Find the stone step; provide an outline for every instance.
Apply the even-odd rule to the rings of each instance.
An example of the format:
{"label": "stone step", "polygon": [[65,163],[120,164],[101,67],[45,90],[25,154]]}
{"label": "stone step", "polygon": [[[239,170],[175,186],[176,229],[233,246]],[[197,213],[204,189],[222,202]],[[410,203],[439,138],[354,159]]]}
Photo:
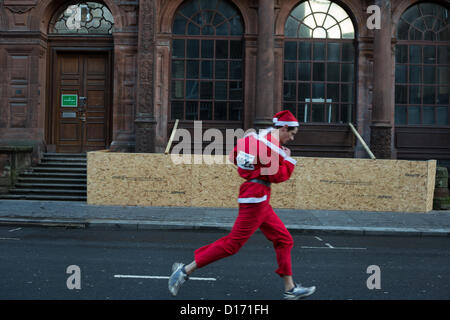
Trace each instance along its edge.
{"label": "stone step", "polygon": [[58,172],[25,172],[21,174],[20,173],[19,179],[22,178],[37,178],[41,179],[46,178],[73,179],[82,179],[86,180],[87,178],[87,174],[82,172],[80,173],[74,172],[76,173]]}
{"label": "stone step", "polygon": [[50,167],[71,168],[85,168],[87,167],[87,163],[85,162],[66,162],[54,161],[51,161],[47,162],[42,162],[38,164],[38,167]]}
{"label": "stone step", "polygon": [[15,189],[29,189],[33,188],[50,189],[67,189],[69,188],[75,190],[82,190],[86,191],[87,186],[85,185],[87,184],[71,184],[51,183],[48,181],[44,182],[46,183],[17,183],[16,182]]}
{"label": "stone step", "polygon": [[55,195],[64,195],[75,196],[73,195],[80,196],[86,196],[86,190],[82,190],[60,189],[50,189],[38,188],[34,188],[20,189],[14,188],[9,190],[10,194],[35,194],[46,195],[50,194]]}
{"label": "stone step", "polygon": [[55,162],[62,163],[82,163],[86,165],[87,161],[87,159],[80,158],[76,158],[62,157],[61,158],[55,157],[45,157],[41,159],[41,163]]}
{"label": "stone step", "polygon": [[54,201],[87,201],[87,197],[85,196],[74,196],[48,195],[22,194],[18,195],[10,194],[6,194],[4,195],[0,195],[0,199],[5,200],[33,200]]}
{"label": "stone step", "polygon": [[36,177],[19,177],[17,180],[18,183],[24,183],[33,184],[46,183],[59,184],[57,183],[64,184],[75,184],[73,185],[80,184],[86,186],[87,180],[82,178],[81,179],[73,178],[56,178],[46,177],[42,178]]}
{"label": "stone step", "polygon": [[42,173],[46,172],[47,173],[87,173],[87,168],[77,168],[57,167],[33,167],[28,171],[26,171],[27,173],[36,172]]}
{"label": "stone step", "polygon": [[84,153],[79,154],[75,153],[76,154],[68,153],[44,153],[43,156],[46,157],[50,157],[65,158],[63,157],[72,158],[86,158],[88,154]]}

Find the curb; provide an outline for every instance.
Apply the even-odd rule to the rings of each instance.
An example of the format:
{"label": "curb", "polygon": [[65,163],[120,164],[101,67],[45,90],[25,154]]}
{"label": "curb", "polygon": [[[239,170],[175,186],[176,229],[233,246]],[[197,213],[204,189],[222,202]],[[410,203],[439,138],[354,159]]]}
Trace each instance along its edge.
{"label": "curb", "polygon": [[[31,218],[27,219],[10,217],[12,218],[0,218],[0,225],[53,227],[62,227],[69,228],[111,230],[193,230],[220,231],[230,231],[233,225],[230,223],[206,223],[184,222],[180,221],[176,222],[163,222],[143,220],[130,220],[96,219],[81,220],[65,219]],[[292,233],[299,234],[341,234],[365,236],[404,236],[427,237],[446,237],[450,236],[450,229],[409,228],[358,227],[334,226],[286,225],[287,229]]]}

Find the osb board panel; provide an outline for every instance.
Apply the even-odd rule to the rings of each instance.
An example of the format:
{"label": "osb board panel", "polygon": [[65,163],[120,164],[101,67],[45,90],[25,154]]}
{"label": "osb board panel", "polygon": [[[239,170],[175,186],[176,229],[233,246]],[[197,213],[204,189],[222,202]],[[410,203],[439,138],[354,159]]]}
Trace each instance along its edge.
{"label": "osb board panel", "polygon": [[429,181],[434,179],[436,161],[419,162],[415,161],[388,160],[348,159],[299,158],[295,173],[296,187],[296,208],[308,209],[331,210],[393,211],[408,212],[427,212],[431,210],[429,204],[432,203],[434,188]]}
{"label": "osb board panel", "polygon": [[[273,184],[271,202],[273,208],[290,208],[320,210],[349,210],[427,212],[431,210],[434,188],[436,161],[420,161],[314,158],[295,158],[298,162],[292,178],[282,184]],[[229,164],[226,157],[205,158],[190,164],[174,164],[170,155],[158,154],[144,154],[89,152],[88,157],[88,204],[120,205],[219,207],[237,207],[237,199],[240,185],[244,180],[238,176],[235,167]]]}
{"label": "osb board panel", "polygon": [[89,204],[120,205],[157,206],[191,206],[192,191],[191,182],[191,174],[192,166],[181,164],[175,165],[165,154],[141,154],[119,153],[88,152],[88,182],[87,187]]}

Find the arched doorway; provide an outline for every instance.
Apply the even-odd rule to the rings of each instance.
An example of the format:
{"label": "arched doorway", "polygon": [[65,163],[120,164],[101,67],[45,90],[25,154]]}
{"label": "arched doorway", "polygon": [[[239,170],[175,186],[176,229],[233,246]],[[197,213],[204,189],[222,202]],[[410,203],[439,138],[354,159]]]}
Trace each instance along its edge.
{"label": "arched doorway", "polygon": [[50,100],[49,98],[47,137],[55,152],[72,153],[81,153],[94,150],[104,149],[111,143],[112,91],[112,80],[113,43],[112,32],[114,24],[114,19],[109,9],[103,4],[99,2],[93,2],[78,1],[66,4],[57,10],[50,21],[48,30],[49,54],[49,74],[48,79]]}

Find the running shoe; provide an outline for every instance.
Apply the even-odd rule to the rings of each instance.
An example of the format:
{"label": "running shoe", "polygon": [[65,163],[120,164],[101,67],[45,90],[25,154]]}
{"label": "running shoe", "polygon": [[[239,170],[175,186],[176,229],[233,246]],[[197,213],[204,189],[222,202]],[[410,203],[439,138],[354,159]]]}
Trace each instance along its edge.
{"label": "running shoe", "polygon": [[168,286],[169,290],[173,296],[176,296],[182,284],[187,281],[189,277],[186,273],[184,268],[185,264],[177,262],[173,264],[172,269],[172,273],[170,277],[168,282]]}
{"label": "running shoe", "polygon": [[292,289],[284,292],[284,299],[289,300],[297,300],[311,295],[315,292],[316,288],[315,286],[309,287],[303,287],[299,284],[295,284],[297,285]]}

